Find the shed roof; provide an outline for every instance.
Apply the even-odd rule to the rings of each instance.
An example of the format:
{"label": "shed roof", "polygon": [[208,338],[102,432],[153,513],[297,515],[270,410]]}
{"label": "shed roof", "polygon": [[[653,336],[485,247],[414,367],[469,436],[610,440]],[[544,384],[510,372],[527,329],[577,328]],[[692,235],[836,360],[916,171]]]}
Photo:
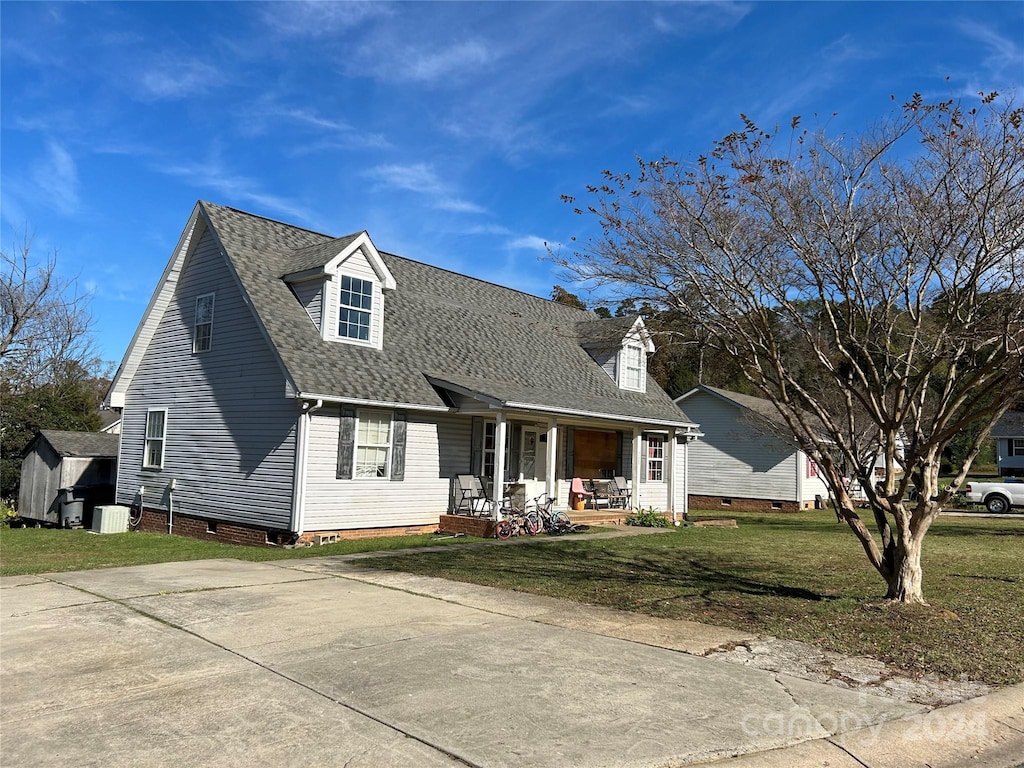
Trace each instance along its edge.
{"label": "shed roof", "polygon": [[599,318],[592,313],[385,252],[379,254],[396,281],[396,289],[385,297],[383,349],[326,341],[282,277],[301,267],[312,270],[319,258],[327,259],[346,238],[335,238],[204,201],[201,206],[294,385],[300,395],[428,408],[448,408],[440,390],[448,383],[492,398],[502,405],[528,404],[539,410],[585,412],[647,423],[687,426],[691,423],[650,376],[645,393],[621,390],[581,346],[580,330]]}
{"label": "shed roof", "polygon": [[54,430],[41,430],[36,440],[41,437],[46,440],[59,456],[74,457],[116,458],[118,454],[119,435],[96,432],[85,432]]}

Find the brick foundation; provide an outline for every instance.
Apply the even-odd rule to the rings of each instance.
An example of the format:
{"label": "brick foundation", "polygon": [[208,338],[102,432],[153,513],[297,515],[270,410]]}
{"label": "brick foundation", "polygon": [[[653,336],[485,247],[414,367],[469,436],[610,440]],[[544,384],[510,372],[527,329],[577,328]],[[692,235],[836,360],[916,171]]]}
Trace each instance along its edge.
{"label": "brick foundation", "polygon": [[[258,546],[291,544],[295,536],[289,531],[248,526],[175,513],[173,519],[173,534],[202,540],[247,546]],[[323,539],[352,539],[432,533],[439,529],[436,524],[426,525],[305,532],[295,543],[300,545],[318,543]],[[138,530],[154,533],[167,533],[167,512],[145,508]]]}
{"label": "brick foundation", "polygon": [[[290,543],[291,535],[284,531],[269,531],[264,528],[256,528],[223,521],[216,521],[175,513],[173,517],[173,534],[202,540],[248,546],[264,546],[276,539],[280,543]],[[167,512],[145,508],[138,530],[155,533],[167,533]]]}
{"label": "brick foundation", "polygon": [[802,504],[795,501],[780,501],[768,499],[741,498],[733,497],[694,495],[689,495],[689,509],[694,510],[719,511],[726,510],[762,512],[795,512],[805,509],[811,509],[815,506],[813,502],[806,502]]}
{"label": "brick foundation", "polygon": [[439,532],[450,534],[463,534],[483,538],[491,538],[495,536],[494,529],[495,521],[489,518],[482,518],[459,515],[446,515],[440,515],[440,521],[438,527]]}
{"label": "brick foundation", "polygon": [[320,537],[327,537],[334,536],[338,539],[352,539],[373,538],[385,536],[395,536],[425,534],[433,533],[438,530],[438,525],[434,524],[429,525],[405,526],[378,528],[352,529],[313,531],[303,533],[297,543],[302,544],[310,543],[315,544]]}

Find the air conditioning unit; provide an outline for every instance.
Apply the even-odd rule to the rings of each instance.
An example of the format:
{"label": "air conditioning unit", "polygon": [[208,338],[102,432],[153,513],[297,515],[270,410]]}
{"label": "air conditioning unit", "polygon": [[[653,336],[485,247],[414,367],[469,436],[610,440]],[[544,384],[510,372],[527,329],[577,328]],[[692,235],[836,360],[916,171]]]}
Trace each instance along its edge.
{"label": "air conditioning unit", "polygon": [[95,533],[103,534],[128,532],[129,507],[120,505],[105,505],[94,507],[91,530]]}

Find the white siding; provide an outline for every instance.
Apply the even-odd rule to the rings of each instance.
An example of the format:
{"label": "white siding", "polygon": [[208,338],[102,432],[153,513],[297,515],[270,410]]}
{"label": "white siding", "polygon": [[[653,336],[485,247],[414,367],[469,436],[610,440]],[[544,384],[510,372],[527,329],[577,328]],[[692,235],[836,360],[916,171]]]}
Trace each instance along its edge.
{"label": "white siding", "polygon": [[293,283],[292,288],[299,300],[318,329],[322,330],[321,324],[324,288],[325,283],[323,279]]}
{"label": "white siding", "polygon": [[[760,432],[743,418],[744,410],[731,405],[710,394],[698,392],[681,403],[688,417],[699,424],[704,436],[690,445],[690,465],[689,494],[787,501],[797,501],[797,471],[806,471],[798,462],[799,451],[777,437]],[[804,478],[804,500],[813,500],[815,491],[807,494],[813,483]]]}
{"label": "white siding", "polygon": [[448,511],[451,477],[469,472],[472,422],[469,416],[408,413],[405,476],[402,481],[357,479],[341,480],[336,478],[340,430],[340,408],[328,406],[311,417],[308,467],[303,527],[306,531],[384,527],[437,523],[439,515]]}
{"label": "white siding", "polygon": [[616,365],[618,360],[619,350],[618,348],[595,350],[590,351],[591,356],[612,380],[618,382]]}
{"label": "white siding", "polygon": [[[668,502],[668,484],[663,481],[645,481],[640,483],[639,499],[633,499],[633,506],[643,509],[651,508],[664,512],[670,509]],[[677,474],[677,483],[682,483],[682,473]],[[670,471],[666,460],[665,472]]]}
{"label": "white siding", "polygon": [[[293,486],[297,405],[285,397],[285,379],[214,239],[205,231],[184,267],[174,293],[127,392],[123,417],[117,493],[118,504],[132,504],[140,487],[145,486],[145,505],[166,508],[170,480],[177,482],[173,494],[174,512],[284,529],[289,529]],[[164,464],[160,470],[142,469],[146,408],[168,408]],[[196,296],[213,291],[216,295],[212,347],[208,352],[192,354],[192,327]]]}

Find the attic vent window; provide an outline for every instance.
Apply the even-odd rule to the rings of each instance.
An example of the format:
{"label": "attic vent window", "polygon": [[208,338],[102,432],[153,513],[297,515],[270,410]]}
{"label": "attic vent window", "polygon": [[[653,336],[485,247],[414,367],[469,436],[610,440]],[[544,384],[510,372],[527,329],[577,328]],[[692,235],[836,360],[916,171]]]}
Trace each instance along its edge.
{"label": "attic vent window", "polygon": [[341,276],[341,283],[339,313],[339,324],[338,333],[340,337],[369,341],[370,337],[370,325],[372,306],[373,285],[371,281],[361,279],[349,276]]}
{"label": "attic vent window", "polygon": [[208,351],[212,348],[212,330],[214,307],[214,294],[210,293],[197,297],[195,309],[193,349],[196,353]]}

